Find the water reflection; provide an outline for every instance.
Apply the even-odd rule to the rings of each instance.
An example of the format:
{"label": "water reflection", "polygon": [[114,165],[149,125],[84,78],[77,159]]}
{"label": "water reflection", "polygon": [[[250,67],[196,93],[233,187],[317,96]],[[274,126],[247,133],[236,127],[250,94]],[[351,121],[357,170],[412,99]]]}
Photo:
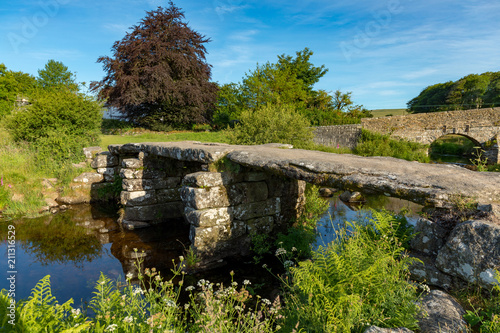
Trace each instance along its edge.
{"label": "water reflection", "polygon": [[362,204],[347,204],[340,200],[338,194],[330,199],[330,206],[328,210],[318,223],[318,237],[316,243],[312,245],[315,250],[320,246],[324,246],[331,242],[335,239],[336,232],[335,231],[347,221],[368,221],[371,217],[371,209],[379,209],[383,208],[390,211],[398,213],[403,210],[407,213],[407,219],[410,224],[414,224],[417,218],[419,217],[417,213],[422,210],[422,206],[406,200],[380,195],[365,195],[366,202]]}
{"label": "water reflection", "polygon": [[[71,207],[67,212],[35,219],[21,219],[14,221],[2,221],[0,250],[7,259],[6,225],[13,222],[16,226],[16,267],[18,272],[16,290],[16,299],[27,298],[37,282],[46,275],[51,275],[51,282],[54,296],[61,302],[73,298],[77,307],[91,298],[95,284],[102,272],[112,279],[122,279],[129,272],[134,272],[137,254],[144,260],[144,267],[155,267],[167,278],[173,260],[177,260],[189,243],[189,227],[184,224],[182,220],[175,220],[145,229],[130,231],[120,229],[116,221],[116,217],[95,207],[84,205]],[[370,211],[365,208],[384,208],[397,212],[404,208],[416,212],[420,210],[421,206],[402,200],[383,196],[367,196],[363,206],[347,206],[336,196],[330,199],[330,208],[318,225],[319,235],[315,247],[333,241],[335,227],[345,221],[370,218]],[[266,295],[264,288],[268,288],[270,294],[279,288],[276,279],[259,265],[255,266],[251,258],[235,258],[227,261],[227,265],[213,271],[186,277],[186,285],[195,284],[198,279],[203,278],[215,282],[230,283],[229,271],[233,270],[237,279],[249,279],[259,294]],[[6,272],[7,260],[3,260],[0,276],[0,289],[7,287]]]}
{"label": "water reflection", "polygon": [[[77,306],[90,299],[96,282],[102,272],[112,279],[122,278],[126,273],[134,270],[135,259],[133,255],[135,247],[144,259],[146,267],[158,267],[169,273],[172,260],[182,254],[184,244],[188,244],[188,229],[182,222],[174,221],[168,224],[155,226],[148,229],[133,231],[121,230],[116,222],[117,217],[90,205],[73,206],[67,211],[58,214],[32,219],[23,218],[15,221],[2,221],[1,236],[3,241],[7,238],[7,224],[14,224],[16,228],[16,264],[17,272],[16,299],[27,298],[38,281],[46,275],[51,275],[51,283],[54,295],[58,300],[63,301],[73,298]],[[7,287],[6,272],[7,259],[2,265],[0,289]],[[7,258],[7,247],[6,240],[0,244],[0,253],[4,253],[3,258]]]}

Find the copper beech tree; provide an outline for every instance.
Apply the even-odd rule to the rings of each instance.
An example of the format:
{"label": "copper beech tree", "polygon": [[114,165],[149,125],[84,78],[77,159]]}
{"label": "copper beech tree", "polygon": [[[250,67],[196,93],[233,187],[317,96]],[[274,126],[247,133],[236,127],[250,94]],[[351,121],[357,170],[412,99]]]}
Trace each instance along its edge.
{"label": "copper beech tree", "polygon": [[114,43],[112,47],[113,57],[102,56],[96,61],[102,63],[107,74],[100,82],[92,82],[91,87],[109,106],[116,107],[124,117],[138,124],[154,129],[163,129],[175,127],[185,127],[194,123],[202,123],[210,120],[217,96],[217,83],[210,82],[211,76],[211,67],[206,61],[205,54],[207,53],[205,45],[210,39],[193,30],[183,20],[185,14],[170,1],[168,8],[159,7],[155,10],[148,12],[138,25],[133,26],[123,39]]}

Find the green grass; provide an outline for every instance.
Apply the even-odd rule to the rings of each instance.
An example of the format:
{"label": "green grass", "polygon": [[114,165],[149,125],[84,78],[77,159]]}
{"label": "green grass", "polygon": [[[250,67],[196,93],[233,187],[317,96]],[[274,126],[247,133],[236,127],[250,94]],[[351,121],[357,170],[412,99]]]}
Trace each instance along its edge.
{"label": "green grass", "polygon": [[139,143],[144,142],[167,142],[190,141],[212,142],[229,143],[229,140],[223,131],[215,132],[190,132],[186,131],[180,132],[175,131],[173,132],[151,132],[139,132],[139,134],[129,135],[126,134],[122,135],[101,135],[101,146],[105,149],[111,144]]}
{"label": "green grass", "polygon": [[375,109],[377,110],[373,110],[369,111],[373,114],[373,117],[383,117],[391,115],[393,116],[402,115],[406,115],[410,114],[406,111],[408,109]]}

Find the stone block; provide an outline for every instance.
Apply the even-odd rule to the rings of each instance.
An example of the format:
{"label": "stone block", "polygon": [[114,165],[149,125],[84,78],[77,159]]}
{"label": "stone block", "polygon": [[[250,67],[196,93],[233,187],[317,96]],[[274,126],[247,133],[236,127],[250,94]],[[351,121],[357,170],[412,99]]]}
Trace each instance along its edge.
{"label": "stone block", "polygon": [[274,217],[272,216],[267,216],[263,217],[252,219],[246,221],[247,231],[249,234],[256,233],[269,233],[273,230],[274,224]]}
{"label": "stone block", "polygon": [[271,198],[264,201],[249,203],[238,205],[233,207],[233,214],[235,219],[244,221],[252,219],[259,217],[268,216],[272,215],[279,214],[281,209],[280,204],[280,198]]}
{"label": "stone block", "polygon": [[220,225],[204,228],[191,225],[189,238],[198,251],[205,252],[213,252],[224,247],[224,244],[241,237],[246,233],[246,224],[242,221],[233,221],[232,225]]}
{"label": "stone block", "polygon": [[181,202],[172,202],[170,203],[166,203],[144,206],[135,206],[125,207],[124,220],[141,221],[152,221],[156,222],[163,221],[169,219],[182,217],[182,213],[183,207]]}
{"label": "stone block", "polygon": [[143,166],[143,160],[142,160],[138,158],[128,158],[122,160],[121,163],[122,168],[137,169],[142,168]]}
{"label": "stone block", "polygon": [[117,156],[112,154],[109,152],[103,152],[98,154],[97,154],[91,163],[91,167],[95,169],[100,168],[104,168],[113,167],[118,165],[118,160]]}
{"label": "stone block", "polygon": [[142,179],[143,177],[143,170],[129,169],[123,169],[123,167],[120,171],[120,177],[126,179]]}
{"label": "stone block", "polygon": [[447,242],[440,250],[436,259],[436,265],[440,270],[453,276],[456,276],[470,283],[479,283],[480,285],[489,289],[497,283],[495,277],[495,271],[500,265],[500,225],[485,221],[479,220],[477,221],[467,221],[456,226],[448,238]]}
{"label": "stone block", "polygon": [[127,206],[138,206],[151,205],[155,204],[159,201],[154,190],[152,191],[136,191],[132,192],[122,191],[120,197],[122,205]]}
{"label": "stone block", "polygon": [[212,208],[200,210],[196,210],[190,207],[184,207],[184,214],[187,221],[192,225],[196,227],[206,228],[209,227],[221,225],[230,225],[232,220],[232,208],[228,207],[216,208]]}
{"label": "stone block", "polygon": [[410,245],[412,249],[423,253],[427,255],[431,255],[436,256],[441,248],[446,242],[447,231],[442,227],[438,224],[434,222],[427,219],[422,218],[417,221],[414,230],[414,237],[410,240]]}
{"label": "stone block", "polygon": [[240,183],[227,186],[227,191],[228,195],[231,205],[237,205],[242,203],[246,203],[262,201],[268,199],[268,188],[266,182],[249,182],[247,183]]}
{"label": "stone block", "polygon": [[98,168],[97,171],[98,173],[103,175],[105,181],[110,182],[111,182],[114,180],[115,174],[116,176],[119,172],[120,171],[116,168],[111,167],[107,168]]}
{"label": "stone block", "polygon": [[181,196],[182,200],[186,206],[196,209],[201,209],[219,207],[226,207],[230,205],[226,189],[223,187],[197,188],[189,187],[183,187],[181,190]]}
{"label": "stone block", "polygon": [[173,189],[161,189],[154,191],[157,193],[155,194],[158,203],[169,202],[176,201],[180,201],[181,199],[180,194],[180,190],[179,188],[175,188]]}
{"label": "stone block", "polygon": [[160,189],[164,189],[175,188],[179,186],[181,181],[180,177],[166,177],[168,178],[155,180],[151,179],[123,179],[122,184],[122,188],[127,191],[155,190]]}
{"label": "stone block", "polygon": [[243,179],[243,175],[233,173],[225,172],[205,172],[201,171],[186,175],[182,182],[183,185],[193,187],[211,187],[227,185],[235,183],[240,181]]}
{"label": "stone block", "polygon": [[96,154],[98,154],[102,152],[102,148],[97,146],[93,146],[95,147],[87,147],[83,148],[83,152],[85,156],[86,159],[92,159],[94,158]]}
{"label": "stone block", "polygon": [[245,173],[245,181],[249,182],[253,182],[264,181],[268,179],[268,175],[264,172],[260,172],[256,171],[255,172],[251,172]]}
{"label": "stone block", "polygon": [[82,183],[89,184],[102,182],[104,178],[102,174],[93,172],[85,172],[73,179],[73,182],[78,183]]}

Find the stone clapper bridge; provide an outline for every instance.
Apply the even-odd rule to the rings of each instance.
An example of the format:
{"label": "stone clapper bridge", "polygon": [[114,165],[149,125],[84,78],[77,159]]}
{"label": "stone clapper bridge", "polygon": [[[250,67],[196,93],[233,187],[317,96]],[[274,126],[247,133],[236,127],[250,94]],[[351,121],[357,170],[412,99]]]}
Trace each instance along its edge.
{"label": "stone clapper bridge", "polygon": [[[499,173],[476,172],[452,165],[425,164],[386,157],[363,157],[352,155],[293,149],[289,145],[275,144],[252,146],[242,146],[214,143],[186,142],[165,142],[109,145],[109,151],[97,154],[92,164],[108,183],[113,181],[118,174],[122,181],[121,202],[124,208],[120,220],[127,229],[134,229],[182,217],[190,224],[190,240],[197,256],[206,263],[239,254],[249,254],[251,234],[276,232],[287,228],[300,211],[304,201],[305,182],[347,190],[356,190],[366,193],[379,193],[412,201],[420,204],[440,207],[449,206],[455,196],[469,197],[481,203],[500,202],[500,177]],[[92,186],[105,186],[107,183],[97,183]]]}
{"label": "stone clapper bridge", "polygon": [[500,130],[500,108],[487,108],[483,109],[436,112],[374,118],[361,118],[361,124],[334,126],[321,126],[315,128],[315,143],[334,147],[338,145],[351,148],[356,146],[362,129],[388,135],[396,139],[403,139],[424,144],[430,144],[441,137],[452,134],[466,137],[482,150],[483,157],[488,159],[489,163],[500,163],[500,153],[498,145]]}

